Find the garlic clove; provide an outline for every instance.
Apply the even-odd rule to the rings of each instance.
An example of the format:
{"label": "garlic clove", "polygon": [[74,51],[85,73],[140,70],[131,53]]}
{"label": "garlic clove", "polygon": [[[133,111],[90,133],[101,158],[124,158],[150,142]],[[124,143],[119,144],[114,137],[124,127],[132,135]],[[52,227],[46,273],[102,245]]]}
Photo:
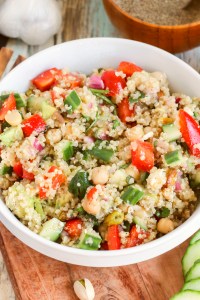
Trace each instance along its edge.
{"label": "garlic clove", "polygon": [[80,300],[93,300],[95,296],[95,294],[93,286],[91,282],[86,278],[82,279],[81,279],[74,282],[74,289],[75,293]]}

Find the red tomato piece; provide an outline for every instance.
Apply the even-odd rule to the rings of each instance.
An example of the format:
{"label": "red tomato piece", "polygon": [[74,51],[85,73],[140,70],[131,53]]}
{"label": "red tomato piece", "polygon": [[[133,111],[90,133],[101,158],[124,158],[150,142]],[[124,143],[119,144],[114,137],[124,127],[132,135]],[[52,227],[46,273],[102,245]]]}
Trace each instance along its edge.
{"label": "red tomato piece", "polygon": [[126,74],[127,77],[129,77],[135,72],[141,72],[143,69],[142,68],[138,66],[133,63],[124,61],[120,62],[120,63],[118,67],[118,71],[122,71],[125,75]]}
{"label": "red tomato piece", "polygon": [[92,199],[94,195],[97,191],[97,189],[98,188],[94,187],[92,188],[88,191],[87,196],[88,200],[92,200]]}
{"label": "red tomato piece", "polygon": [[29,118],[24,120],[22,123],[23,126],[22,127],[23,132],[26,137],[30,136],[33,132],[33,131],[37,131],[35,132],[39,133],[45,130],[46,126],[46,124],[42,117],[40,115],[36,114],[32,115],[34,116],[29,117]]}
{"label": "red tomato piece", "polygon": [[[133,226],[131,229],[129,236],[127,239],[127,244],[126,242],[125,248],[128,248],[136,246],[142,244],[145,238],[147,238],[148,234],[148,232],[143,231],[145,230],[140,230],[140,232],[137,231],[136,226]],[[139,238],[139,234],[143,234],[144,237],[143,238]]]}
{"label": "red tomato piece", "polygon": [[13,169],[13,170],[18,177],[22,178],[23,176],[23,168],[21,163],[19,162],[18,162],[14,164]]}
{"label": "red tomato piece", "polygon": [[37,76],[33,79],[32,78],[32,83],[41,91],[45,91],[49,89],[54,84],[55,80],[55,74],[56,74],[58,70],[56,68],[52,68],[52,69],[47,70],[43,72]]}
{"label": "red tomato piece", "polygon": [[118,225],[113,225],[108,227],[107,236],[108,246],[108,250],[115,250],[120,249],[121,243],[119,233],[119,229]]}
{"label": "red tomato piece", "polygon": [[27,171],[23,169],[23,173],[22,177],[25,179],[32,181],[33,181],[35,176],[34,175],[33,173],[27,172]]}
{"label": "red tomato piece", "polygon": [[65,225],[64,229],[71,238],[77,238],[81,235],[83,222],[82,220],[78,218],[73,218],[75,219],[68,220]]}
{"label": "red tomato piece", "polygon": [[200,127],[193,117],[189,115],[186,111],[182,110],[179,110],[179,115],[180,129],[182,136],[186,143],[192,155],[199,157],[200,157],[200,149],[195,146],[198,144],[200,144]]}
{"label": "red tomato piece", "polygon": [[147,172],[151,170],[154,165],[154,157],[153,146],[151,143],[147,142],[140,141],[138,140],[134,140],[136,141],[132,142],[132,152],[131,150],[132,156],[132,164],[137,167],[138,170]]}
{"label": "red tomato piece", "polygon": [[102,74],[101,79],[103,80],[105,88],[109,90],[108,96],[116,96],[121,90],[125,88],[126,84],[125,78],[124,80],[121,76],[118,76],[116,75],[114,70],[109,70],[107,71],[106,71]]}
{"label": "red tomato piece", "polygon": [[5,118],[5,116],[9,110],[10,111],[16,109],[16,102],[15,98],[13,94],[10,94],[9,96],[4,102],[0,110],[0,121],[3,121]]}
{"label": "red tomato piece", "polygon": [[126,123],[126,119],[127,117],[131,117],[134,113],[134,109],[130,109],[129,106],[129,102],[127,98],[126,98],[122,100],[118,105],[117,109],[118,115],[121,121],[125,123]]}

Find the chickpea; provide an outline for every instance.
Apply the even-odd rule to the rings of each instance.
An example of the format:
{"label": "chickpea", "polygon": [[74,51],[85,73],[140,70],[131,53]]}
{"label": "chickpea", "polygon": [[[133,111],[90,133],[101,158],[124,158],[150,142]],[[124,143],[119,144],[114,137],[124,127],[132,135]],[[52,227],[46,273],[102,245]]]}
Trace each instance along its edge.
{"label": "chickpea", "polygon": [[62,138],[61,130],[59,129],[50,129],[49,131],[48,129],[48,133],[47,131],[45,138],[46,136],[47,143],[52,144],[50,145],[54,145],[54,144],[59,142]]}
{"label": "chickpea", "polygon": [[167,218],[163,218],[159,220],[157,224],[157,230],[162,233],[165,234],[174,230],[174,225],[173,221]]}
{"label": "chickpea", "polygon": [[101,209],[101,207],[100,202],[96,199],[95,198],[89,199],[87,197],[83,199],[82,204],[83,209],[88,213],[95,216],[98,215]]}
{"label": "chickpea", "polygon": [[130,164],[125,170],[127,174],[127,175],[131,176],[136,180],[138,180],[140,176],[140,174],[138,170],[134,165]]}
{"label": "chickpea", "polygon": [[101,185],[106,184],[109,178],[109,175],[107,167],[102,165],[102,166],[94,168],[92,171],[92,173],[91,178],[93,182],[95,185],[99,184]]}
{"label": "chickpea", "polygon": [[22,117],[19,111],[15,110],[11,110],[13,111],[8,111],[6,115],[5,114],[5,118],[6,122],[10,124],[11,126],[15,126],[19,125],[22,121]]}
{"label": "chickpea", "polygon": [[128,138],[129,141],[134,141],[135,139],[139,139],[143,137],[144,133],[143,126],[141,125],[137,125],[131,128],[128,128],[125,133],[127,138]]}

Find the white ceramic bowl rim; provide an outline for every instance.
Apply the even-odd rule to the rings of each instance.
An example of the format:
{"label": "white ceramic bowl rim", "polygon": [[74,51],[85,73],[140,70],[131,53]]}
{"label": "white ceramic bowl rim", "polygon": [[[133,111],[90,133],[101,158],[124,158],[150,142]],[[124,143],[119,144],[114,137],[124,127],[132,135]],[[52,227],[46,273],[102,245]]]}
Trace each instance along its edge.
{"label": "white ceramic bowl rim", "polygon": [[[136,261],[142,261],[163,253],[175,247],[192,235],[200,227],[199,216],[199,207],[187,221],[170,233],[160,238],[139,246],[131,248],[111,251],[90,251],[78,249],[62,245],[46,240],[30,230],[15,217],[1,200],[0,203],[0,220],[5,224],[8,229],[12,231],[12,227],[16,229],[14,233],[16,235],[20,238],[20,234],[16,234],[16,231],[23,233],[29,241],[32,240],[34,244],[27,243],[31,247],[37,250],[37,244],[59,252],[60,251],[69,254],[73,254],[83,258],[91,258],[95,257],[104,258],[124,257],[131,254],[133,255],[137,253],[145,254],[144,257]],[[163,50],[156,48],[156,47],[139,42],[124,39],[114,38],[89,38],[87,39],[82,39],[63,43],[44,50],[32,56],[26,60],[9,73],[2,81],[0,84],[0,90],[2,90],[1,86],[4,80],[9,81],[12,77],[14,72],[17,72],[18,68],[22,68],[24,64],[34,62],[36,58],[42,57],[49,54],[51,51],[59,53],[61,46],[67,44],[74,44],[75,47],[79,47],[95,43],[118,44],[123,44],[128,47],[129,45],[133,46],[133,44],[137,46],[145,47],[150,50],[151,48],[159,56],[166,58],[166,57],[175,63],[184,66],[184,69],[198,79],[200,85],[200,75],[187,64],[176,57]],[[108,259],[106,264],[96,264],[98,266],[106,266],[123,265],[123,262],[108,263]],[[148,255],[148,251],[153,250],[160,247],[160,250],[154,255]],[[50,255],[45,251],[39,251],[56,259],[55,255]],[[87,262],[81,264],[95,266],[94,261],[93,263]],[[26,244],[26,239],[22,239]],[[72,263],[76,263],[74,260]]]}

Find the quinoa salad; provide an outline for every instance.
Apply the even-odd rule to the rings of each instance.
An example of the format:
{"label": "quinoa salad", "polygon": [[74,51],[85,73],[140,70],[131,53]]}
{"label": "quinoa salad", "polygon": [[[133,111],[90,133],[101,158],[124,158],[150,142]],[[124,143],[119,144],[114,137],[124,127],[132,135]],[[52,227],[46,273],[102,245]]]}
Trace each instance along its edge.
{"label": "quinoa salad", "polygon": [[190,217],[197,205],[197,197],[200,184],[200,98],[193,98],[180,93],[172,93],[165,74],[157,71],[149,73],[133,63],[123,61],[114,69],[98,69],[87,75],[65,69],[61,70],[54,68],[45,71],[31,80],[30,87],[25,93],[5,92],[0,97],[0,188],[3,201],[15,216],[32,231],[47,239],[66,246],[89,250],[114,250],[133,247],[158,238],[172,231]]}

